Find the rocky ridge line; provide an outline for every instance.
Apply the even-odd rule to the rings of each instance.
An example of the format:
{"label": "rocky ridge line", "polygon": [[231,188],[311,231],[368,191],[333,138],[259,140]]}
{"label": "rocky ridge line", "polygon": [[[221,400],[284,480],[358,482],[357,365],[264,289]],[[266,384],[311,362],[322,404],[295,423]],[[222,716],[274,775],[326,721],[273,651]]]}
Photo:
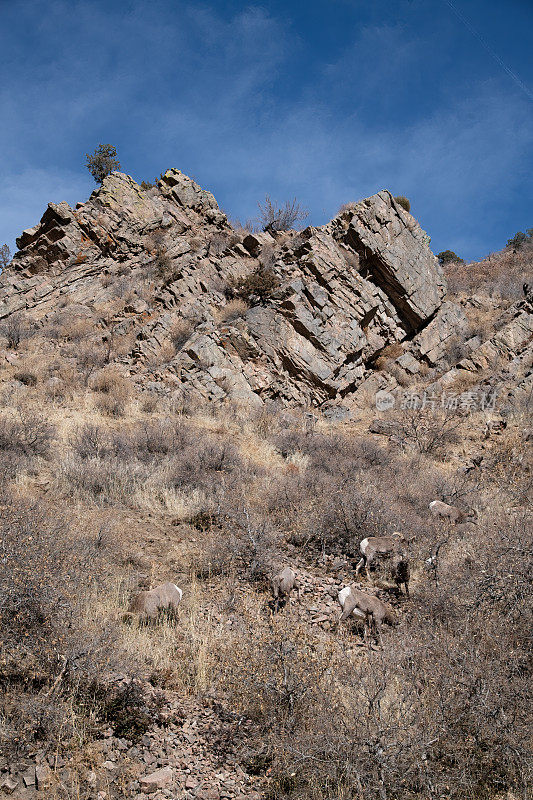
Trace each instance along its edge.
{"label": "rocky ridge line", "polygon": [[[429,248],[428,238],[411,215],[404,211],[386,190],[348,207],[325,226],[277,235],[235,232],[211,195],[178,170],[168,170],[156,188],[144,192],[128,175],[113,172],[87,201],[72,209],[65,203],[50,203],[39,225],[24,232],[17,241],[19,250],[0,278],[0,319],[22,309],[44,324],[65,303],[95,322],[95,335],[102,335],[102,318],[112,296],[109,286],[126,274],[131,290],[127,301],[108,324],[135,335],[136,343],[123,364],[136,379],[166,390],[180,387],[207,399],[231,399],[260,406],[266,398],[318,406],[353,394],[373,372],[372,365],[387,344],[409,341],[437,316],[446,291],[441,268]],[[266,265],[275,273],[279,285],[267,300],[251,297],[250,307],[234,318],[224,320],[228,283]],[[177,320],[190,325],[190,334],[172,357],[162,358]],[[151,282],[152,294],[148,301],[140,290],[143,283]],[[162,258],[164,271],[157,273]]]}

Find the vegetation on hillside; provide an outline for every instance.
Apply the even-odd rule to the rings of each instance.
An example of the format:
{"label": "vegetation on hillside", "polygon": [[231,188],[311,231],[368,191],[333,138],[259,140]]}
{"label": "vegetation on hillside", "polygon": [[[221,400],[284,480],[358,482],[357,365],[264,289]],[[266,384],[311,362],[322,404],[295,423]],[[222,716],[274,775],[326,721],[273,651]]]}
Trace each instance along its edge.
{"label": "vegetation on hillside", "polygon": [[[528,467],[527,406],[510,403],[503,432],[486,438],[486,413],[459,409],[452,419],[436,409],[389,411],[390,438],[367,432],[375,411],[372,398],[353,423],[336,423],[320,412],[283,408],[272,402],[260,410],[206,404],[179,390],[168,397],[140,384],[121,368],[121,355],[130,344],[127,329],[106,338],[91,320],[81,321],[68,303],[39,325],[22,313],[6,321],[0,332],[10,356],[0,371],[0,490],[3,569],[0,574],[0,748],[12,761],[39,750],[55,757],[74,755],[71,784],[58,796],[74,796],[89,762],[97,770],[91,748],[110,729],[131,744],[162,722],[155,703],[138,688],[119,692],[108,676],[126,673],[155,690],[173,691],[180,697],[216,698],[228,714],[252,724],[243,766],[260,781],[265,797],[280,800],[477,798],[525,797],[530,776],[530,715],[527,699],[531,679],[530,528],[531,473]],[[412,568],[411,599],[389,595],[399,615],[399,625],[383,632],[383,650],[364,648],[357,622],[336,628],[333,616],[315,625],[310,608],[326,601],[325,581],[351,580],[361,538],[400,530],[407,537]],[[474,265],[446,264],[453,293],[489,293],[503,308],[513,299],[529,250],[506,251]],[[185,591],[178,618],[145,627],[123,621],[129,598],[147,581],[175,580]],[[275,568],[290,563],[308,580],[303,600],[272,616],[267,580]],[[452,526],[429,517],[428,503],[435,498],[478,511],[477,524]],[[192,331],[185,324],[170,331],[174,347],[180,347]],[[111,329],[116,298],[112,296],[107,312]],[[240,315],[248,308],[241,295],[235,299]]]}

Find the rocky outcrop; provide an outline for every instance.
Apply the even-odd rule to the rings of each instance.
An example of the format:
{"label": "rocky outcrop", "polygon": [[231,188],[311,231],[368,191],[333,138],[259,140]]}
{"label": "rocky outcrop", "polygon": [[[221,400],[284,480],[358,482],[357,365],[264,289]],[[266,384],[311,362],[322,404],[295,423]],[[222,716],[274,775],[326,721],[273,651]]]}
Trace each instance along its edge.
{"label": "rocky outcrop", "polygon": [[397,203],[389,192],[383,191],[356,204],[354,208],[341,214],[332,224],[333,228],[347,226],[343,238],[344,242],[358,253],[362,271],[370,276],[371,280],[381,287],[396,309],[408,331],[416,330],[433,315],[440,305],[445,291],[445,283],[440,265],[429,249],[429,238],[410,214]]}
{"label": "rocky outcrop", "polygon": [[413,341],[412,350],[416,357],[433,367],[444,357],[448,346],[455,337],[464,335],[468,327],[468,320],[464,311],[458,304],[446,301],[442,305],[432,321],[427,326]]}
{"label": "rocky outcrop", "polygon": [[[113,172],[87,202],[72,209],[66,203],[50,204],[38,226],[23,232],[17,243],[20,249],[0,279],[0,319],[22,309],[43,322],[62,305],[88,309],[96,327],[112,323],[114,332],[133,334],[137,340],[123,364],[136,378],[164,388],[179,388],[210,399],[230,398],[259,406],[267,398],[318,405],[349,396],[370,377],[374,361],[388,344],[410,340],[425,327],[430,333],[419,344],[420,354],[432,359],[445,338],[441,328],[455,323],[458,311],[438,315],[446,289],[442,272],[418,223],[385,191],[348,207],[323,228],[310,227],[300,233],[254,234],[234,231],[212,195],[174,168],[163,175],[158,187],[144,191],[129,176]],[[229,285],[256,270],[267,270],[275,276],[269,295],[247,297],[247,306],[231,303]],[[183,330],[176,347],[176,324]]]}
{"label": "rocky outcrop", "polygon": [[443,387],[449,386],[463,376],[476,376],[483,381],[484,392],[498,395],[500,408],[511,407],[516,404],[529,406],[533,385],[533,308],[527,300],[514,304],[504,315],[502,324],[498,331],[484,342],[480,342],[472,349],[471,353],[443,375],[438,382],[438,386]]}

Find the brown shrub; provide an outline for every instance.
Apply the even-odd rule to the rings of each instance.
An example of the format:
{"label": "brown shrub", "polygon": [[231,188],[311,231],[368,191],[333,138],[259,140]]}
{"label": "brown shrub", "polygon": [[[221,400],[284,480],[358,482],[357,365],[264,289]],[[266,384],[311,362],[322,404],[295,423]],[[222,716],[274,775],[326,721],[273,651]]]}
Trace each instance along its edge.
{"label": "brown shrub", "polygon": [[22,752],[40,747],[55,749],[68,746],[73,735],[79,736],[82,727],[72,706],[77,689],[83,681],[100,677],[103,665],[118,664],[120,658],[116,640],[116,630],[111,623],[92,629],[86,622],[84,609],[94,585],[105,581],[104,554],[97,549],[95,540],[74,538],[68,523],[55,510],[51,513],[42,505],[17,502],[11,497],[3,496],[0,522],[3,568],[0,572],[0,637],[2,644],[0,663],[0,688],[2,699],[3,724],[0,730],[0,745],[4,752]]}
{"label": "brown shrub", "polygon": [[13,374],[13,378],[18,381],[29,387],[33,387],[37,385],[37,376],[33,373],[29,371],[24,370]]}
{"label": "brown shrub", "polygon": [[393,359],[397,358],[403,354],[403,345],[399,342],[394,342],[387,345],[379,352],[379,357],[385,359]]}
{"label": "brown shrub", "polygon": [[78,346],[73,354],[76,359],[78,368],[83,378],[84,387],[88,385],[91,375],[96,371],[102,368],[107,363],[107,353],[102,344],[93,342],[93,343]]}
{"label": "brown shrub", "polygon": [[357,205],[358,204],[354,201],[350,201],[341,205],[338,212],[337,211],[337,215],[345,214],[354,211]]}
{"label": "brown shrub", "polygon": [[98,410],[103,414],[109,416],[122,416],[131,397],[132,393],[132,389],[131,382],[126,378],[110,368],[106,368],[99,371],[93,378],[91,382],[91,389],[95,392],[99,393],[100,396],[96,398],[95,405]]}
{"label": "brown shrub", "polygon": [[492,535],[485,529],[481,549],[478,530],[465,539],[458,534],[461,549],[445,562],[438,584],[424,583],[408,610],[400,611],[400,626],[384,632],[384,650],[366,655],[350,646],[349,634],[344,629],[328,640],[300,622],[278,615],[266,629],[245,616],[242,637],[233,642],[232,661],[224,675],[224,683],[240,711],[251,716],[259,727],[258,750],[249,760],[251,771],[271,775],[267,797],[324,800],[333,796],[366,800],[441,796],[461,800],[466,797],[496,797],[503,791],[525,793],[530,776],[528,686],[530,673],[526,651],[530,642],[531,606],[527,575],[531,565],[531,550],[522,540],[520,520],[503,539],[499,533],[510,521],[498,520]]}
{"label": "brown shrub", "polygon": [[231,238],[229,234],[225,232],[215,232],[209,242],[209,255],[220,256],[230,247]]}
{"label": "brown shrub", "polygon": [[170,339],[175,349],[176,350],[180,350],[192,334],[194,330],[194,326],[192,322],[182,318],[178,318],[173,323],[170,329],[169,334]]}
{"label": "brown shrub", "polygon": [[410,202],[408,198],[404,196],[397,196],[393,198],[405,211],[410,212],[411,206]]}
{"label": "brown shrub", "polygon": [[243,317],[249,309],[249,305],[244,299],[237,298],[228,301],[224,306],[217,308],[215,314],[217,322],[221,324],[230,322],[236,319]]}
{"label": "brown shrub", "polygon": [[7,340],[8,347],[12,349],[17,349],[22,342],[32,336],[34,331],[34,326],[29,317],[22,312],[17,312],[12,314],[0,323],[0,336],[4,336]]}
{"label": "brown shrub", "polygon": [[436,457],[443,456],[450,444],[458,441],[460,428],[463,424],[463,418],[458,414],[437,409],[433,410],[415,409],[401,413],[398,419],[398,436],[403,447],[425,455]]}
{"label": "brown shrub", "polygon": [[154,267],[156,275],[165,282],[169,282],[173,280],[175,271],[172,261],[168,252],[164,247],[159,247],[155,249],[154,258]]}
{"label": "brown shrub", "polygon": [[159,406],[159,398],[155,393],[143,392],[140,405],[141,409],[144,413],[153,414],[158,410]]}
{"label": "brown shrub", "polygon": [[55,428],[47,421],[45,417],[27,409],[19,409],[15,417],[0,416],[0,450],[5,452],[29,457],[36,456],[47,456],[50,450],[50,446],[55,435]]}
{"label": "brown shrub", "polygon": [[248,302],[265,302],[279,286],[279,279],[272,269],[259,266],[248,275],[244,277],[240,277],[228,283],[226,290],[226,294],[230,299],[239,298]]}
{"label": "brown shrub", "polygon": [[94,320],[87,318],[79,318],[74,311],[70,312],[64,312],[60,314],[57,322],[58,326],[57,332],[59,337],[70,342],[85,342],[94,332],[95,324]]}
{"label": "brown shrub", "polygon": [[138,489],[147,483],[149,471],[138,462],[127,463],[111,456],[100,458],[66,458],[59,464],[55,477],[56,485],[61,495],[100,505],[131,504],[133,496]]}

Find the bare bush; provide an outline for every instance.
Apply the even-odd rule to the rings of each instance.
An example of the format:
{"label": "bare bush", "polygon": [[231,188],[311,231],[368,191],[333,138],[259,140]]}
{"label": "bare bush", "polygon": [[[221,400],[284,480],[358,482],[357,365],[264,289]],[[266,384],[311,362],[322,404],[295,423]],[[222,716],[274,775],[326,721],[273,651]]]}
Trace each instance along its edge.
{"label": "bare bush", "polygon": [[72,449],[80,459],[84,460],[95,458],[99,458],[110,451],[109,438],[100,426],[90,424],[86,424],[74,430],[70,438],[70,444]]}
{"label": "bare bush", "polygon": [[169,334],[170,339],[173,345],[177,350],[181,349],[187,340],[189,339],[193,332],[194,326],[192,322],[185,319],[179,318],[175,320],[170,329]]}
{"label": "bare bush", "polygon": [[533,262],[533,245],[527,245],[515,252],[510,249],[505,249],[499,252],[491,254],[480,261],[466,264],[459,261],[445,263],[445,271],[450,292],[459,296],[467,294],[484,293],[498,297],[513,302],[519,299],[522,295],[523,276],[531,273]]}
{"label": "bare bush", "polygon": [[[270,774],[270,797],[321,800],[335,796],[379,800],[419,797],[491,797],[506,789],[524,796],[529,780],[527,689],[529,670],[524,668],[529,636],[530,616],[526,575],[532,560],[512,534],[505,542],[495,535],[478,563],[465,553],[460,565],[451,562],[438,587],[428,587],[409,614],[408,629],[388,633],[385,649],[366,658],[347,652],[344,642],[330,640],[327,645],[303,626],[278,617],[266,633],[252,624],[246,633],[247,647],[236,645],[231,670],[225,676],[226,684],[240,708],[259,724],[262,739],[255,763]],[[511,587],[502,575],[513,574]]]}
{"label": "bare bush", "polygon": [[50,450],[50,446],[55,435],[55,428],[42,416],[26,409],[20,409],[15,417],[0,416],[0,450],[18,455],[30,456],[47,456]]}
{"label": "bare bush", "polygon": [[302,208],[295,198],[291,201],[286,201],[283,205],[279,205],[271,201],[270,197],[266,195],[264,203],[258,203],[260,214],[259,220],[263,231],[277,232],[292,229],[299,222],[304,220],[308,215],[308,211]]}
{"label": "bare bush", "polygon": [[96,549],[94,540],[73,538],[67,521],[38,504],[24,504],[3,496],[0,523],[0,551],[3,568],[0,572],[0,637],[2,641],[2,657],[0,661],[0,680],[3,716],[0,743],[4,752],[38,746],[55,749],[67,745],[76,731],[76,714],[72,710],[74,694],[82,681],[99,678],[103,664],[120,663],[115,630],[110,623],[93,630],[88,626],[83,610],[93,583],[105,581],[103,554]]}
{"label": "bare bush", "polygon": [[230,299],[224,306],[217,308],[216,315],[217,322],[222,323],[227,323],[244,316],[249,309],[249,304],[244,300],[239,298]]}
{"label": "bare bush", "polygon": [[209,242],[209,255],[220,256],[230,247],[231,238],[228,232],[216,232],[211,238]]}
{"label": "bare bush", "polygon": [[146,483],[150,472],[137,462],[127,464],[120,460],[112,457],[104,458],[68,458],[64,459],[59,465],[55,478],[57,487],[63,496],[69,496],[89,502],[104,505],[131,503],[131,499],[137,490]]}
{"label": "bare bush", "polygon": [[276,274],[272,269],[259,266],[248,275],[239,277],[233,280],[229,281],[226,290],[226,294],[228,298],[233,299],[237,298],[245,301],[249,303],[266,302],[279,286],[279,279]]}
{"label": "bare bush", "polygon": [[164,247],[160,246],[156,248],[154,255],[154,262],[156,275],[160,278],[167,282],[171,281],[174,277],[175,271],[171,258],[167,250]]}
{"label": "bare bush", "polygon": [[6,268],[10,262],[11,258],[11,254],[9,246],[7,244],[3,244],[0,248],[0,271]]}
{"label": "bare bush", "polygon": [[338,212],[337,212],[339,216],[340,215],[352,212],[356,209],[357,203],[354,201],[350,201],[341,205]]}
{"label": "bare bush", "polygon": [[75,355],[78,368],[83,378],[84,385],[87,386],[92,375],[96,371],[100,369],[106,364],[107,356],[103,347],[93,343],[84,345],[76,348]]}
{"label": "bare bush", "polygon": [[132,389],[130,381],[112,369],[103,369],[95,374],[91,382],[91,388],[100,395],[95,402],[96,408],[103,414],[109,416],[122,416],[131,397]]}
{"label": "bare bush", "polygon": [[8,347],[12,349],[17,349],[22,342],[32,336],[34,330],[31,321],[21,311],[10,315],[0,323],[0,335],[7,339]]}
{"label": "bare bush", "polygon": [[426,410],[418,409],[416,410],[403,412],[399,420],[398,435],[404,448],[414,450],[424,455],[441,456],[450,445],[458,440],[458,432],[464,420],[458,413],[436,410]]}

